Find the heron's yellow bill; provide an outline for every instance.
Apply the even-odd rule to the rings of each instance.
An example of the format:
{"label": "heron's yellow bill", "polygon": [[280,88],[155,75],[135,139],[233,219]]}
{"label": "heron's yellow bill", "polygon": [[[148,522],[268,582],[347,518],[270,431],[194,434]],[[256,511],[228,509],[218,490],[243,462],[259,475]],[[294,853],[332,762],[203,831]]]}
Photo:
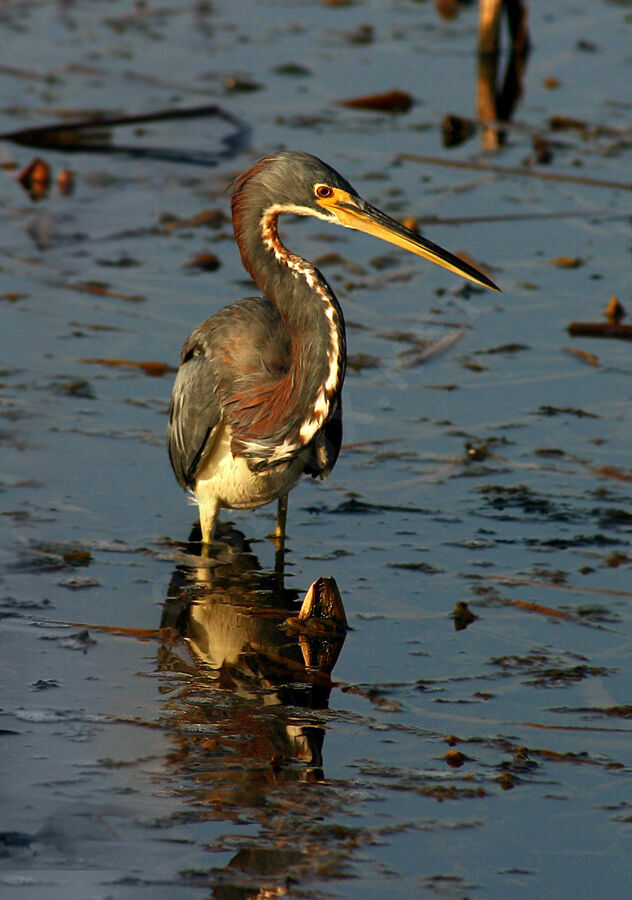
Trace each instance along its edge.
{"label": "heron's yellow bill", "polygon": [[496,291],[500,290],[489,278],[470,264],[410,230],[397,221],[359,198],[340,190],[336,190],[333,197],[321,200],[320,204],[335,214],[339,223],[344,226],[367,233],[405,249],[464,277],[475,283]]}

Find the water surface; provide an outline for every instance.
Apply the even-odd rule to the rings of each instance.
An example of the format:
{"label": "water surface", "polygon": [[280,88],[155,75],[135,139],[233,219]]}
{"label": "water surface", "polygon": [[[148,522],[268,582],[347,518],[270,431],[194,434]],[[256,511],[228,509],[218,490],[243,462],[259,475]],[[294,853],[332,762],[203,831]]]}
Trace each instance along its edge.
{"label": "water surface", "polygon": [[[484,150],[481,127],[459,146],[443,146],[441,124],[446,114],[476,119],[476,8],[468,5],[448,21],[429,3],[239,3],[124,4],[34,2],[4,7],[0,132],[98,112],[137,113],[215,103],[228,113],[114,129],[102,150],[73,152],[2,143],[0,424],[3,802],[0,895],[10,897],[329,897],[627,897],[632,881],[630,861],[631,391],[630,342],[569,337],[570,321],[601,321],[612,294],[630,307],[630,9],[624,2],[530,4],[531,50],[512,124],[497,151]],[[351,363],[345,390],[345,449],[325,483],[304,482],[291,495],[285,584],[274,574],[273,507],[223,516],[235,526],[213,564],[196,559],[187,540],[195,515],[171,476],[164,446],[165,415],[181,343],[198,321],[249,290],[228,222],[228,183],[261,155],[283,147],[310,150],[333,164],[371,201],[395,216],[416,216],[429,238],[486,266],[504,292],[493,296],[365,236],[309,222],[283,224],[288,246],[322,266],[346,312]],[[279,628],[314,578],[335,576],[351,627],[329,682],[306,673],[297,639]],[[14,176],[38,154],[58,173],[73,168],[75,191],[32,200]],[[401,115],[352,110],[338,101],[395,88],[410,93],[415,104]],[[216,254],[215,272],[190,265],[199,253]],[[534,138],[546,141],[551,161],[537,162]],[[461,168],[419,162],[414,155],[462,163]],[[464,602],[476,619],[452,614]]]}

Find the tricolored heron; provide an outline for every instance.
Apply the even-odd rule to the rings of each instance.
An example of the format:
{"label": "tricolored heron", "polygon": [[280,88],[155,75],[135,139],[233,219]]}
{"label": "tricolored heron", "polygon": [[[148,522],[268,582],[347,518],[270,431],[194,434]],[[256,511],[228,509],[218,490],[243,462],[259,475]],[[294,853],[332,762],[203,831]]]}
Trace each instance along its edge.
{"label": "tricolored heron", "polygon": [[279,498],[276,536],[283,538],[288,494],[304,472],[324,479],[335,465],[342,441],[341,396],[346,360],[345,322],[336,297],[321,273],[309,262],[290,252],[280,240],[277,224],[280,213],[306,215],[377,236],[436,263],[480,285],[497,290],[492,281],[474,267],[413,232],[363,200],[346,180],[318,158],[303,152],[280,152],[264,157],[234,182],[232,198],[233,227],[244,265],[264,295],[244,298],[223,308],[199,325],[185,342],[171,400],[168,431],[169,458],[179,484],[192,492],[199,507],[202,542],[211,543],[219,508],[254,508]]}

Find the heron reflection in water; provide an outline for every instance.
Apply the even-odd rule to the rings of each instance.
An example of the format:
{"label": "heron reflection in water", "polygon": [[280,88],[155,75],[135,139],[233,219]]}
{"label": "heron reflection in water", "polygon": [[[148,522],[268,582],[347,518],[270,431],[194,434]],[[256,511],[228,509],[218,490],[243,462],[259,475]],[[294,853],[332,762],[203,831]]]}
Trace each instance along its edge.
{"label": "heron reflection in water", "polygon": [[329,284],[314,265],[289,251],[278,236],[278,217],[285,213],[308,216],[367,233],[406,249],[492,290],[499,289],[478,269],[416,234],[363,200],[344,178],[318,158],[302,152],[278,152],[260,160],[235,182],[232,198],[233,226],[244,266],[264,294],[245,298],[219,310],[195,329],[184,344],[171,402],[168,431],[169,457],[179,484],[192,492],[199,507],[202,543],[211,543],[220,508],[255,508],[278,498],[276,537],[284,538],[288,494],[303,473],[326,478],[336,463],[342,440],[341,397],[346,361],[345,327],[341,309]]}
{"label": "heron reflection in water", "polygon": [[[312,780],[321,778],[322,752],[325,728],[313,711],[326,709],[332,688],[331,673],[343,646],[347,627],[343,604],[334,579],[319,578],[308,591],[298,616],[297,592],[285,588],[275,573],[263,571],[241,532],[222,524],[204,567],[194,555],[191,565],[179,565],[173,575],[161,622],[164,638],[159,657],[159,669],[187,676],[181,685],[177,681],[169,694],[169,727],[196,771],[205,771],[204,783],[214,782],[218,790],[225,788],[233,805],[237,801],[233,789],[248,805],[246,786],[259,785],[258,791],[275,780]],[[226,753],[231,757],[230,773],[226,773]],[[213,747],[207,741],[209,730],[213,732]]]}

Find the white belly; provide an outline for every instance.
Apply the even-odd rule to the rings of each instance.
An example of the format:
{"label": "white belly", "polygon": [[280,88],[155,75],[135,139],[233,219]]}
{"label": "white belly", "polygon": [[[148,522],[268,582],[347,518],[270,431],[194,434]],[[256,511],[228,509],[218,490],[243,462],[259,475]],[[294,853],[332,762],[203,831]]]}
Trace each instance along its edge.
{"label": "white belly", "polygon": [[194,493],[201,510],[203,505],[211,504],[218,508],[253,508],[267,503],[289,492],[298,481],[305,465],[305,460],[302,453],[285,466],[261,473],[252,472],[243,458],[233,456],[230,447],[230,434],[228,428],[222,428],[207,459],[205,460],[197,478]]}

